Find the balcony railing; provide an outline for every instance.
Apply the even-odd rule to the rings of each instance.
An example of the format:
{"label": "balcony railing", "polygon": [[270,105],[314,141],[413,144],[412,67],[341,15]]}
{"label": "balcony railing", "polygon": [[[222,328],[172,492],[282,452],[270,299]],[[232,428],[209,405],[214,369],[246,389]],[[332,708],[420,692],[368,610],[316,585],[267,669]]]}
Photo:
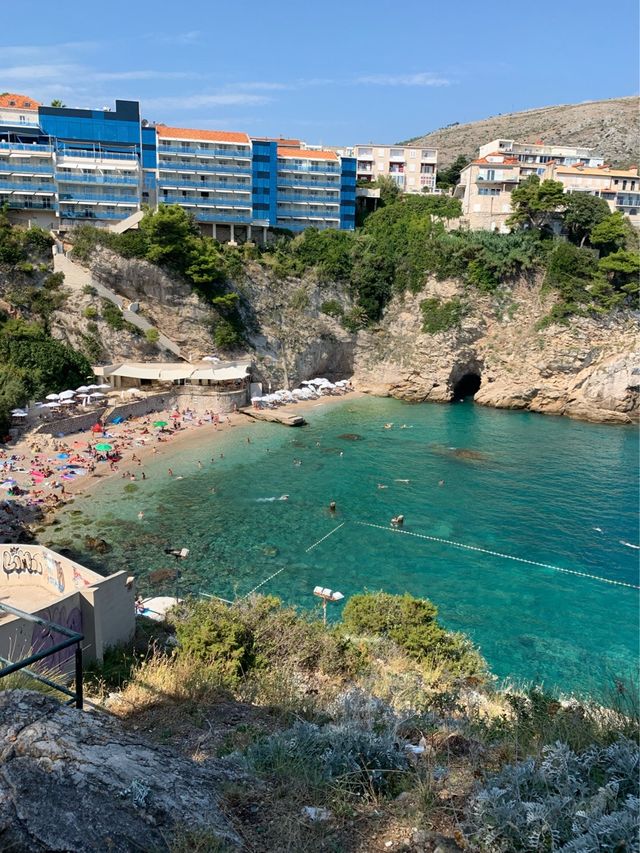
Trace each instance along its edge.
{"label": "balcony railing", "polygon": [[70,201],[75,201],[91,203],[95,203],[103,201],[125,203],[129,205],[137,206],[139,198],[135,195],[124,195],[101,193],[87,193],[80,191],[75,192],[63,192],[59,193],[59,199],[61,202]]}
{"label": "balcony railing", "polygon": [[40,184],[21,183],[8,181],[0,179],[0,190],[19,191],[26,191],[31,193],[46,192],[51,194],[55,194],[55,188],[54,183],[38,185]]}
{"label": "balcony railing", "polygon": [[251,184],[248,180],[246,183],[228,183],[220,181],[198,181],[172,180],[165,178],[161,178],[158,182],[158,189],[164,189],[191,188],[205,190],[216,190],[220,191],[229,190],[238,190],[247,192],[251,192]]}
{"label": "balcony railing", "polygon": [[47,200],[40,202],[35,202],[28,198],[19,196],[2,197],[0,192],[0,206],[6,205],[11,209],[27,209],[56,211],[57,209],[55,202],[49,204]]}
{"label": "balcony railing", "polygon": [[78,149],[62,148],[57,150],[58,158],[67,158],[71,159],[84,158],[88,158],[96,160],[121,160],[134,161],[138,159],[136,152],[109,152],[100,150]]}
{"label": "balcony railing", "polygon": [[205,172],[229,174],[251,175],[251,168],[222,166],[214,164],[192,164],[176,163],[166,164],[160,163],[158,167],[161,172],[169,172],[173,173],[186,171]]}
{"label": "balcony railing", "polygon": [[195,198],[186,198],[182,196],[177,196],[165,195],[158,198],[159,203],[170,204],[177,204],[189,206],[222,208],[229,207],[243,207],[251,210],[251,202],[247,199],[241,199],[211,198],[207,199]]}
{"label": "balcony railing", "polygon": [[278,172],[296,172],[309,173],[340,174],[340,169],[337,165],[333,167],[328,165],[324,166],[318,166],[306,163],[302,164],[289,163],[279,158],[277,165]]}
{"label": "balcony railing", "polygon": [[4,142],[0,142],[0,151],[15,151],[38,152],[45,152],[49,154],[53,154],[53,146],[34,143],[22,143]]}
{"label": "balcony railing", "polygon": [[43,175],[53,175],[53,167],[44,165],[40,166],[33,166],[29,164],[20,164],[13,162],[6,162],[0,161],[0,172],[7,172],[19,174],[23,173]]}
{"label": "balcony railing", "polygon": [[63,219],[71,219],[94,220],[111,219],[118,220],[123,219],[130,215],[129,211],[115,212],[96,210],[83,210],[60,208],[60,217]]}
{"label": "balcony railing", "polygon": [[306,196],[291,194],[278,194],[277,200],[279,205],[282,202],[291,202],[307,204],[332,205],[340,205],[340,197],[338,196],[329,197],[313,196]]}
{"label": "balcony railing", "polygon": [[159,145],[157,150],[160,157],[165,153],[172,154],[180,154],[196,156],[221,157],[251,159],[252,153],[250,148],[238,149],[210,149],[198,146],[181,147],[177,146],[167,146]]}
{"label": "balcony railing", "polygon": [[206,213],[208,212],[197,210],[194,215],[197,221],[221,223],[237,223],[250,225],[252,222],[252,217],[249,215],[244,216],[220,213]]}
{"label": "balcony railing", "polygon": [[339,215],[332,212],[330,216],[329,213],[315,212],[307,212],[296,209],[288,210],[290,209],[278,209],[277,214],[278,221],[281,219],[318,220],[334,220],[339,221]]}
{"label": "balcony railing", "polygon": [[75,174],[56,172],[56,180],[60,183],[84,184],[85,183],[107,185],[138,185],[138,178],[134,176],[106,175],[97,175]]}
{"label": "balcony railing", "polygon": [[322,181],[318,180],[310,181],[305,181],[304,179],[286,178],[278,178],[277,183],[278,189],[282,187],[293,188],[316,189],[323,191],[332,190],[337,190],[340,188],[340,184],[339,180],[331,181]]}

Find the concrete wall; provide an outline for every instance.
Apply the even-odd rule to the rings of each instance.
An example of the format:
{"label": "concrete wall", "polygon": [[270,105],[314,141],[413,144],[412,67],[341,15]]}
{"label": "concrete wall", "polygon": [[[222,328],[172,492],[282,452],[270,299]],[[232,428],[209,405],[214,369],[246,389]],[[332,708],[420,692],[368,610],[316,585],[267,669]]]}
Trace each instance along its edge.
{"label": "concrete wall", "polygon": [[94,409],[90,412],[50,421],[48,421],[37,427],[35,431],[37,434],[58,435],[66,435],[90,429],[102,416],[106,410],[106,406]]}
{"label": "concrete wall", "polygon": [[114,418],[120,417],[124,418],[131,417],[139,417],[156,412],[162,411],[173,404],[173,394],[168,391],[165,393],[154,394],[134,401],[114,405],[107,418],[108,423],[113,422]]}
{"label": "concrete wall", "polygon": [[180,386],[180,391],[173,397],[179,409],[190,408],[198,412],[210,411],[216,413],[228,413],[234,410],[234,403],[238,408],[248,405],[248,394],[246,388],[225,392],[212,393],[210,388],[184,385]]}
{"label": "concrete wall", "polygon": [[[132,581],[123,570],[105,578],[62,555],[42,546],[0,544],[0,601],[35,614],[85,635],[83,650],[87,660],[102,659],[106,648],[130,641],[135,629],[135,588]],[[40,628],[20,619],[5,617],[0,619],[0,655],[16,660],[18,656],[29,653],[36,638],[42,649],[58,641],[44,636]],[[35,604],[31,608],[23,602],[28,598]],[[60,660],[54,660],[54,665],[66,660],[64,652]]]}

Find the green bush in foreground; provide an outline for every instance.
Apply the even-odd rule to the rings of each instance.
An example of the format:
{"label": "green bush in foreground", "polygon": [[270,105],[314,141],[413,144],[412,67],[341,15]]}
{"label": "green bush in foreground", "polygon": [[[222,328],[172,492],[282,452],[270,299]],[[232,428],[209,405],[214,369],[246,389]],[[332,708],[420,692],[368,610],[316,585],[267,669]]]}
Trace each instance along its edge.
{"label": "green bush in foreground", "polygon": [[481,656],[466,637],[445,631],[437,621],[437,607],[427,600],[414,597],[408,594],[394,595],[382,592],[353,595],[345,606],[343,613],[343,625],[346,630],[360,636],[369,635],[391,639],[412,658],[430,665],[443,665],[452,675],[471,676],[483,676],[486,672],[486,664]]}

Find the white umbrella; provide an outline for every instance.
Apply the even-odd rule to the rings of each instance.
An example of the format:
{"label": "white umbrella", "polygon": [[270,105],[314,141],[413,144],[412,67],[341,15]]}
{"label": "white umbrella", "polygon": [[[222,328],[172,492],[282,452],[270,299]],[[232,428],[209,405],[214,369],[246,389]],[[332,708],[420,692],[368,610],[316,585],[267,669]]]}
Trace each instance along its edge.
{"label": "white umbrella", "polygon": [[59,408],[60,404],[59,402],[51,402],[43,405],[43,407],[46,407],[51,409],[55,408]]}
{"label": "white umbrella", "polygon": [[221,360],[217,357],[213,356],[206,356],[201,360],[211,362],[218,362]]}
{"label": "white umbrella", "polygon": [[92,384],[87,386],[87,390],[91,391],[96,390],[101,386],[94,384]]}
{"label": "white umbrella", "polygon": [[110,385],[106,383],[103,383],[96,386],[97,389],[110,389],[111,387]]}
{"label": "white umbrella", "polygon": [[89,390],[88,386],[82,385],[76,389],[76,393],[85,393]]}
{"label": "white umbrella", "polygon": [[60,400],[60,405],[62,406],[75,405],[77,401],[70,399]]}
{"label": "white umbrella", "polygon": [[344,387],[348,385],[348,380],[344,379],[346,380],[340,380],[335,383],[336,386],[339,387]]}
{"label": "white umbrella", "polygon": [[312,380],[311,379],[310,384],[317,385],[321,385],[328,382],[329,381],[325,378],[316,378]]}
{"label": "white umbrella", "polygon": [[76,392],[72,390],[64,390],[66,391],[60,393],[59,398],[62,400],[67,400],[73,397],[74,397]]}
{"label": "white umbrella", "polygon": [[102,393],[98,392],[93,392],[93,393],[89,395],[89,397],[94,398],[104,398],[106,395]]}
{"label": "white umbrella", "polygon": [[60,396],[61,395],[53,393],[48,395],[47,395],[45,399],[48,400],[58,400]]}
{"label": "white umbrella", "polygon": [[12,416],[17,418],[28,417],[28,414],[25,412],[12,412]]}

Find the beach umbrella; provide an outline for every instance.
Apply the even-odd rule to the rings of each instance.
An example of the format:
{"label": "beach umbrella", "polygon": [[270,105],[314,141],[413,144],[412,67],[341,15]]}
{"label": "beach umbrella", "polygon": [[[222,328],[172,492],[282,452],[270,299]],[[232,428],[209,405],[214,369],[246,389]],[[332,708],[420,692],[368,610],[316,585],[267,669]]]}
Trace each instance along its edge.
{"label": "beach umbrella", "polygon": [[60,399],[69,399],[73,397],[74,397],[76,392],[70,389],[64,391],[60,393],[59,398]]}
{"label": "beach umbrella", "polygon": [[51,401],[58,400],[60,396],[61,395],[53,393],[46,396],[45,399]]}
{"label": "beach umbrella", "polygon": [[180,412],[176,411],[175,411],[171,413],[170,417],[174,419],[179,419],[181,416]]}
{"label": "beach umbrella", "polygon": [[46,407],[52,409],[59,408],[60,403],[58,402],[49,402],[51,403],[44,404],[43,408],[44,407]]}
{"label": "beach umbrella", "polygon": [[111,387],[110,385],[106,383],[104,383],[97,385],[96,388],[102,390],[106,389],[110,389]]}
{"label": "beach umbrella", "polygon": [[90,391],[97,390],[100,386],[96,384],[89,384],[91,385],[86,386],[88,391]]}
{"label": "beach umbrella", "polygon": [[91,431],[95,433],[102,433],[104,428],[102,424],[96,423],[91,427]]}
{"label": "beach umbrella", "polygon": [[28,417],[28,413],[26,412],[21,411],[17,412],[12,412],[12,416],[15,418],[23,418]]}
{"label": "beach umbrella", "polygon": [[153,423],[153,426],[157,428],[162,428],[167,426],[169,422],[159,420]]}
{"label": "beach umbrella", "polygon": [[70,399],[60,400],[60,405],[62,406],[75,405],[77,401]]}
{"label": "beach umbrella", "polygon": [[96,450],[104,452],[109,451],[113,449],[112,445],[108,443],[98,443],[94,446]]}
{"label": "beach umbrella", "polygon": [[88,386],[84,385],[80,385],[76,390],[76,393],[84,394],[88,392],[89,390]]}
{"label": "beach umbrella", "polygon": [[94,392],[89,395],[90,398],[100,399],[98,398],[103,398],[107,396],[102,393],[98,392]]}
{"label": "beach umbrella", "polygon": [[63,452],[56,454],[56,458],[63,460],[65,460],[69,458],[69,454],[64,452]]}

